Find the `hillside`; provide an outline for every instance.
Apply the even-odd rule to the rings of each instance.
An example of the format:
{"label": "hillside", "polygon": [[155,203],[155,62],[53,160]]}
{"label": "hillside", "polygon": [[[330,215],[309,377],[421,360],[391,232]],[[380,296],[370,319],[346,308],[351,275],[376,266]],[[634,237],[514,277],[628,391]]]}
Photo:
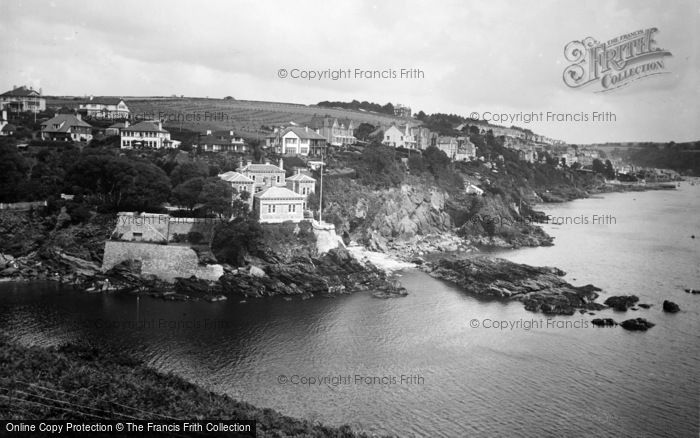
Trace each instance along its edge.
{"label": "hillside", "polygon": [[[276,126],[293,121],[302,124],[309,122],[314,115],[326,115],[339,118],[349,118],[358,124],[369,123],[374,125],[398,123],[406,120],[385,114],[339,108],[328,108],[311,105],[275,102],[195,98],[186,97],[156,98],[134,97],[135,98],[124,98],[134,116],[140,118],[165,118],[165,127],[197,131],[212,129],[218,130],[231,129],[239,131],[244,137],[253,138],[259,137],[264,134],[260,130],[261,126]],[[49,97],[46,106],[76,108],[84,98],[80,97]]]}

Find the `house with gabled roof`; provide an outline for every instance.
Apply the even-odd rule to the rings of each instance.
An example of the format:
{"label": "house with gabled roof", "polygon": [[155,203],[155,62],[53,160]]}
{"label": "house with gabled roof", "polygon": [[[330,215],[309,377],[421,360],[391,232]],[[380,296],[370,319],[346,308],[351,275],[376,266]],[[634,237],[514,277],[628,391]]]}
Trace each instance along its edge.
{"label": "house with gabled roof", "polygon": [[178,148],[181,142],[176,140],[171,140],[169,131],[164,129],[161,121],[147,120],[135,124],[121,129],[120,136],[120,144],[122,149],[128,149],[151,148],[155,149],[168,148]]}
{"label": "house with gabled roof", "polygon": [[115,97],[96,97],[90,96],[89,100],[79,104],[79,111],[89,117],[101,119],[128,119],[130,116],[130,111],[123,99]]}
{"label": "house with gabled roof", "polygon": [[92,130],[92,126],[82,120],[81,115],[65,114],[57,114],[57,115],[41,124],[41,140],[64,141],[88,142],[93,139]]}
{"label": "house with gabled roof", "polygon": [[268,145],[272,147],[276,153],[283,155],[288,155],[317,156],[322,154],[326,146],[326,138],[308,127],[292,126],[282,129],[278,129],[273,135],[268,138]]}
{"label": "house with gabled roof", "polygon": [[31,87],[22,86],[20,87],[13,87],[13,89],[4,93],[0,94],[0,109],[6,109],[13,113],[28,112],[37,113],[46,110],[46,102],[45,98],[41,97],[41,90],[35,90]]}
{"label": "house with gabled roof", "polygon": [[328,116],[319,116],[315,115],[307,125],[312,129],[325,138],[327,143],[333,146],[345,146],[354,144],[356,140],[354,133],[355,126],[352,120],[347,118],[343,119],[335,118]]}
{"label": "house with gabled roof", "polygon": [[196,146],[200,151],[209,152],[235,152],[244,153],[249,151],[249,148],[242,136],[232,130],[218,131],[207,130],[205,135],[200,135]]}
{"label": "house with gabled roof", "polygon": [[296,174],[286,178],[286,184],[287,188],[295,192],[304,196],[308,196],[310,194],[315,192],[315,188],[316,180],[312,177],[304,173],[303,173],[301,169],[297,169]]}

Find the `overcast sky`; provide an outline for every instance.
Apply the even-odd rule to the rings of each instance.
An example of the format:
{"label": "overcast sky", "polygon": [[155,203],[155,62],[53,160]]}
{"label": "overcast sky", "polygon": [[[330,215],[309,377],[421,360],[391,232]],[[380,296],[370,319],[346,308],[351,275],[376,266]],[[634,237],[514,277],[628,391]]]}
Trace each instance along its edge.
{"label": "overcast sky", "polygon": [[[231,95],[238,99],[283,101],[309,104],[325,100],[365,100],[381,103],[402,103],[426,112],[450,112],[467,116],[473,112],[531,112],[584,113],[612,111],[616,122],[565,122],[515,123],[545,135],[575,143],[615,141],[684,141],[700,139],[699,89],[700,3],[696,0],[667,2],[659,0],[591,1],[386,1],[199,1],[40,1],[3,0],[0,21],[0,87],[4,91],[14,85],[31,84],[49,95],[177,95],[220,97]],[[561,78],[567,64],[563,51],[566,43],[590,36],[600,41],[649,27],[657,27],[656,44],[674,55],[665,59],[668,74],[642,79],[618,91],[603,93],[566,87]],[[423,70],[423,79],[307,80],[277,77],[279,69],[361,69],[365,70],[415,68]]]}

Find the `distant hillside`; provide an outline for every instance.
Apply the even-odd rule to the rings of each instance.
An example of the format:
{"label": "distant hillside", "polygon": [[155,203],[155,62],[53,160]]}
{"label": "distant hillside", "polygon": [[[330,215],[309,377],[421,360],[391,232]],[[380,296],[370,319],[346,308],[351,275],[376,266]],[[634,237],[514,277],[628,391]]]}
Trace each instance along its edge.
{"label": "distant hillside", "polygon": [[[309,122],[314,115],[327,115],[334,117],[351,119],[359,126],[360,122],[375,125],[397,123],[402,119],[391,115],[341,108],[329,108],[310,105],[276,102],[214,99],[183,97],[144,97],[142,98],[124,98],[134,116],[141,118],[163,118],[167,128],[200,131],[208,129],[233,129],[239,131],[244,137],[255,138],[266,132],[261,127],[271,127],[292,121],[302,124]],[[47,99],[47,106],[54,107],[67,106],[76,109],[84,97],[54,97]]]}
{"label": "distant hillside", "polygon": [[639,166],[663,168],[671,169],[686,175],[700,176],[700,141],[695,142],[679,143],[670,142],[665,144],[659,143],[642,145],[638,147],[626,150],[622,156],[630,162]]}
{"label": "distant hillside", "polygon": [[394,108],[393,104],[389,103],[382,105],[376,103],[364,101],[362,102],[355,100],[350,102],[332,101],[323,101],[318,103],[317,106],[327,108],[339,108],[356,110],[361,111],[366,111],[384,114],[392,116],[394,115]]}

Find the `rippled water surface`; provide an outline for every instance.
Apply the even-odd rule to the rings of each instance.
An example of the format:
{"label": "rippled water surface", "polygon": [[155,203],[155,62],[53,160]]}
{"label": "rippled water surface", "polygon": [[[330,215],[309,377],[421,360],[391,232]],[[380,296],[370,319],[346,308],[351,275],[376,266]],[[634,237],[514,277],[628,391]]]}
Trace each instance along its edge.
{"label": "rippled water surface", "polygon": [[[131,296],[78,293],[52,284],[0,285],[0,327],[25,344],[53,345],[68,341],[90,340],[106,348],[129,351],[162,371],[171,371],[211,389],[283,413],[333,424],[350,423],[371,431],[409,436],[674,436],[698,436],[700,348],[700,295],[685,294],[683,287],[700,287],[700,187],[684,184],[678,191],[614,194],[544,208],[552,215],[564,217],[612,215],[616,222],[608,225],[547,225],[546,230],[556,238],[554,247],[494,253],[511,260],[536,265],[554,265],[567,271],[567,280],[577,285],[591,283],[604,289],[602,300],[609,295],[634,294],[653,308],[624,314],[604,310],[597,315],[622,320],[641,315],[657,325],[645,334],[621,330],[590,328],[591,315],[560,317],[555,321],[570,328],[548,326],[542,315],[524,311],[522,304],[481,301],[415,270],[405,271],[401,280],[411,294],[404,299],[380,300],[365,292],[338,298],[287,302],[282,299],[216,303],[175,303]],[[664,298],[677,302],[683,312],[665,315],[660,308]],[[500,330],[488,327],[492,321],[521,321],[521,328]],[[325,378],[328,383],[311,385],[295,384],[299,378]]]}

